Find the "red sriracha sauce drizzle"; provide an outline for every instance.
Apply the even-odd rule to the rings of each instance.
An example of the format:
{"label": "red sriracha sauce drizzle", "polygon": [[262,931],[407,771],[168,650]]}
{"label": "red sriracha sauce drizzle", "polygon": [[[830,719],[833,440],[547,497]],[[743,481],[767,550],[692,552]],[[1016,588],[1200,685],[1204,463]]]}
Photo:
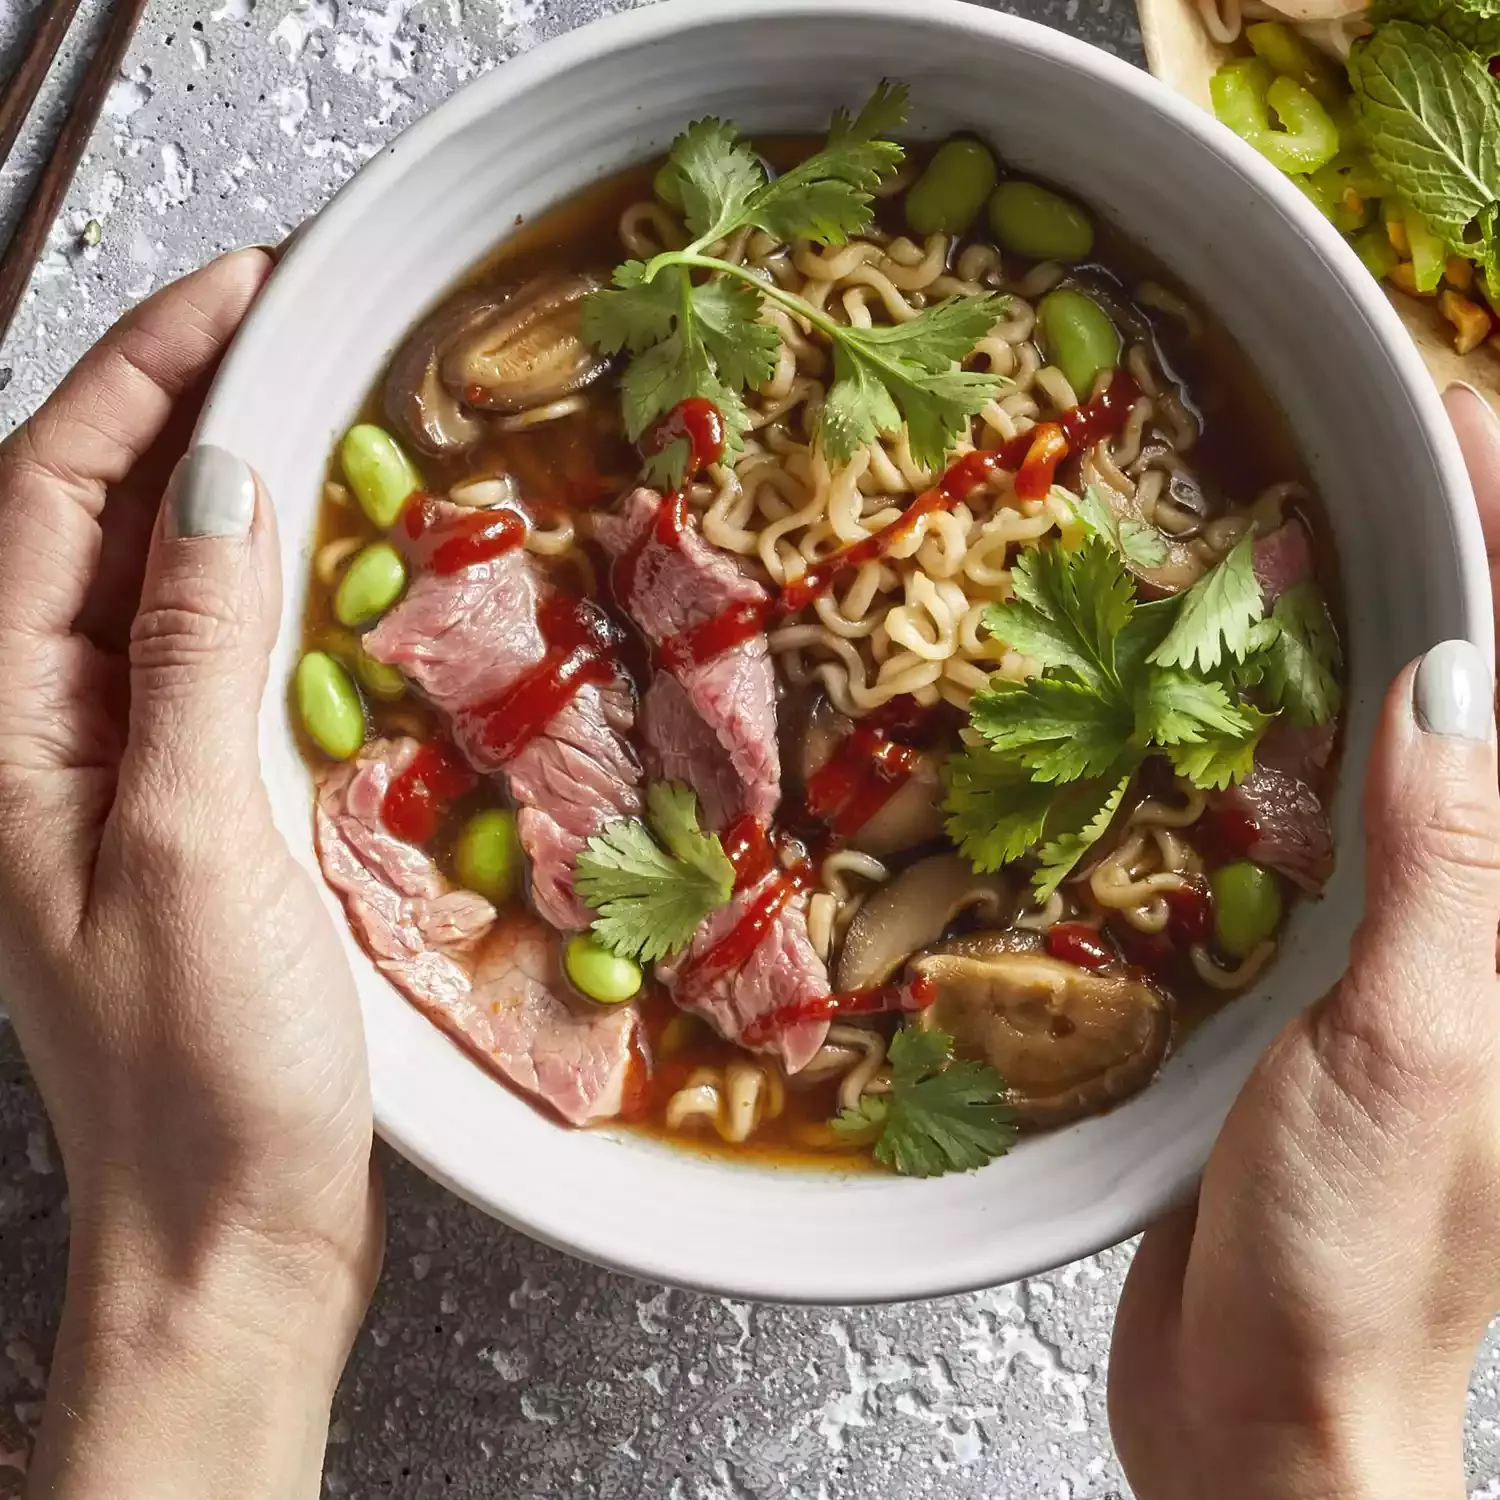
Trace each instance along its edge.
{"label": "red sriracha sauce drizzle", "polygon": [[1048,953],[1055,958],[1088,969],[1100,969],[1113,961],[1114,955],[1103,940],[1098,929],[1090,924],[1079,922],[1056,923],[1047,930],[1045,942]]}
{"label": "red sriracha sauce drizzle", "polygon": [[756,883],[774,867],[775,859],[767,829],[750,813],[743,813],[731,820],[720,837],[721,846],[735,870],[735,891],[742,890]]}
{"label": "red sriracha sauce drizzle", "polygon": [[713,403],[702,397],[690,397],[677,404],[653,429],[645,447],[648,456],[658,454],[675,442],[685,439],[689,446],[689,458],[686,474],[689,481],[720,460],[725,452],[726,436],[722,415]]}
{"label": "red sriracha sauce drizzle", "polygon": [[778,1007],[753,1020],[743,1031],[744,1040],[752,1046],[763,1043],[783,1030],[798,1025],[846,1016],[920,1011],[932,1004],[936,997],[935,983],[925,976],[917,976],[904,983],[874,986],[793,1003]]}
{"label": "red sriracha sauce drizzle", "polygon": [[478,738],[488,755],[502,763],[514,758],[565,707],[584,684],[611,682],[620,670],[615,656],[618,640],[615,628],[598,608],[585,601],[560,595],[543,604],[537,616],[547,649],[545,657],[498,697],[468,711],[466,716],[478,721]]}
{"label": "red sriracha sauce drizzle", "polygon": [[[1119,371],[1101,396],[1064,414],[1057,422],[1043,423],[994,450],[977,450],[954,461],[934,487],[916,498],[897,519],[879,531],[812,563],[801,576],[783,585],[777,595],[758,601],[742,601],[662,642],[657,650],[663,666],[679,673],[710,661],[807,607],[850,572],[888,555],[930,513],[951,510],[1000,471],[1015,472],[1015,494],[1022,500],[1042,500],[1051,488],[1057,467],[1069,453],[1121,429],[1140,391],[1129,372]],[[680,495],[662,504],[656,523],[617,564],[615,597],[628,600],[641,552],[652,535],[664,546],[676,545],[687,517]]]}
{"label": "red sriracha sauce drizzle", "polygon": [[450,744],[439,740],[421,747],[406,768],[390,784],[382,800],[381,817],[391,834],[415,844],[425,844],[435,834],[443,806],[472,790],[478,778]]}
{"label": "red sriracha sauce drizzle", "polygon": [[481,509],[438,522],[437,501],[431,496],[418,491],[407,503],[402,513],[401,526],[408,539],[415,541],[441,523],[441,536],[431,552],[427,565],[432,572],[445,576],[454,574],[469,566],[491,560],[524,543],[527,529],[525,518],[513,509]]}
{"label": "red sriracha sauce drizzle", "polygon": [[921,762],[918,751],[889,737],[894,733],[920,731],[930,723],[934,710],[924,708],[908,695],[893,699],[863,718],[835,748],[827,762],[807,779],[802,812],[796,822],[823,825],[832,839],[846,838],[871,820],[902,787]]}

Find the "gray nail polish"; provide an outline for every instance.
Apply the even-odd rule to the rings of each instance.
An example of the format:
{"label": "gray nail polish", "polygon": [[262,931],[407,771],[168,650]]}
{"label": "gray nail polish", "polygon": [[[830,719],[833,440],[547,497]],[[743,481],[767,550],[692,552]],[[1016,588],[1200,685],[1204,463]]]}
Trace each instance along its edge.
{"label": "gray nail polish", "polygon": [[1413,709],[1418,726],[1428,733],[1483,741],[1490,737],[1494,720],[1492,677],[1480,652],[1470,641],[1456,639],[1439,643],[1424,656],[1417,670],[1413,691]]}
{"label": "gray nail polish", "polygon": [[256,490],[254,475],[248,465],[227,450],[210,445],[200,445],[192,449],[178,465],[168,489],[164,530],[167,538],[216,537],[242,537],[248,534],[254,517]]}

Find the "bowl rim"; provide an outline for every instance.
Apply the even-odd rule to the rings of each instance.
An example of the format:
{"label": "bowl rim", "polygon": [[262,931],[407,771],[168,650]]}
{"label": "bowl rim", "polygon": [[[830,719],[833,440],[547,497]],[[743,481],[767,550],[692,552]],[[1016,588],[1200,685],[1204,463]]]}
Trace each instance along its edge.
{"label": "bowl rim", "polygon": [[[1289,180],[1231,132],[1143,69],[1065,32],[967,0],[927,0],[915,11],[907,0],[660,0],[600,19],[543,43],[466,84],[396,136],[350,178],[326,205],[292,234],[273,273],[222,365],[200,418],[196,440],[213,442],[232,386],[253,367],[254,343],[244,331],[274,323],[281,303],[293,295],[306,248],[337,239],[407,168],[407,162],[537,86],[620,49],[721,25],[833,16],[892,21],[961,38],[976,33],[1090,77],[1148,111],[1164,116],[1294,223],[1363,315],[1406,393],[1440,474],[1440,503],[1454,537],[1455,572],[1467,634],[1494,666],[1486,556],[1466,470],[1434,385],[1393,308],[1346,244]],[[716,1279],[697,1263],[631,1258],[576,1216],[533,1211],[523,1190],[501,1196],[465,1186],[433,1154],[422,1118],[389,1107],[377,1094],[373,1101],[376,1132],[405,1158],[472,1205],[543,1243],[610,1269],[693,1290],[791,1303],[827,1304],[828,1296],[776,1273]],[[841,1305],[957,1295],[1037,1273],[1119,1242],[1194,1194],[1212,1139],[1200,1151],[1187,1152],[1165,1180],[1129,1204],[1100,1205],[1083,1239],[1076,1225],[1060,1225],[1025,1258],[1012,1253],[980,1273],[942,1269],[941,1256],[889,1273],[851,1269],[837,1296]]]}

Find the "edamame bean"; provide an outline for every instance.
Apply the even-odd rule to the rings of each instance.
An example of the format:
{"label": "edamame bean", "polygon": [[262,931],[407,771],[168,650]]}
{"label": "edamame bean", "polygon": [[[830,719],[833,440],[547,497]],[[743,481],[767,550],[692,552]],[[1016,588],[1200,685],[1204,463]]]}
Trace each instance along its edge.
{"label": "edamame bean", "polygon": [[683,200],[680,176],[675,166],[670,161],[663,164],[656,172],[653,179],[653,192],[658,201],[674,211],[681,211],[683,207]]}
{"label": "edamame bean", "polygon": [[517,833],[515,815],[508,810],[495,808],[476,813],[467,822],[461,832],[456,846],[456,867],[461,884],[499,906],[509,902],[519,890],[521,869],[521,851]]}
{"label": "edamame bean", "polygon": [[342,665],[327,653],[312,650],[302,657],[296,670],[294,684],[295,701],[304,727],[321,750],[334,759],[345,760],[353,756],[363,744],[365,725],[363,710],[355,684]]}
{"label": "edamame bean", "polygon": [[379,426],[363,423],[350,428],[340,447],[340,461],[346,478],[364,512],[375,525],[387,530],[394,524],[410,496],[421,487],[421,479],[410,459],[393,436]]}
{"label": "edamame bean", "polygon": [[1210,876],[1210,886],[1214,900],[1215,937],[1219,947],[1231,957],[1244,958],[1274,934],[1282,915],[1283,903],[1279,880],[1273,872],[1251,861],[1237,861],[1215,870]]}
{"label": "edamame bean", "polygon": [[586,996],[603,1004],[617,1004],[630,1000],[639,990],[643,982],[643,972],[635,961],[612,954],[588,934],[580,934],[569,940],[564,951],[564,966],[569,979]]}
{"label": "edamame bean", "polygon": [[388,542],[377,542],[366,547],[356,554],[346,569],[335,592],[334,607],[336,618],[351,629],[379,618],[400,596],[406,584],[406,567],[400,555]]}
{"label": "edamame bean", "polygon": [[1044,354],[1066,377],[1080,403],[1089,401],[1098,375],[1117,366],[1122,348],[1121,335],[1104,309],[1089,296],[1069,288],[1058,288],[1042,298],[1037,310],[1038,333]]}
{"label": "edamame bean", "polygon": [[357,651],[353,659],[354,673],[360,684],[371,696],[385,701],[394,701],[403,697],[407,689],[407,680],[399,668],[377,661],[361,649]]}
{"label": "edamame bean", "polygon": [[1068,262],[1086,259],[1093,247],[1093,226],[1082,208],[1039,184],[1022,181],[1001,182],[989,199],[989,223],[1000,248],[1030,259]]}
{"label": "edamame bean", "polygon": [[907,193],[904,206],[907,222],[914,232],[923,236],[939,233],[954,235],[968,231],[994,188],[998,174],[994,157],[982,143],[968,139],[953,139],[939,147],[923,172]]}

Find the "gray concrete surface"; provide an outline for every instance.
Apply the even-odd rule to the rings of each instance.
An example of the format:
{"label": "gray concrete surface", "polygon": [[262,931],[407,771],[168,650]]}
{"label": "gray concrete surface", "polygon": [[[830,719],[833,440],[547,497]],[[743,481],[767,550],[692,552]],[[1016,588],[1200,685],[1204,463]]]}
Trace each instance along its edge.
{"label": "gray concrete surface", "polygon": [[[385,1152],[390,1208],[388,1267],[336,1404],[325,1486],[327,1496],[465,1500],[839,1500],[879,1496],[886,1500],[1124,1500],[1127,1490],[1110,1448],[1103,1402],[1108,1332],[1130,1250],[1124,1247],[1021,1284],[955,1300],[875,1310],[783,1310],[673,1292],[584,1266],[488,1221]],[[10,430],[129,302],[225,248],[278,241],[394,133],[474,75],[606,8],[590,0],[153,0],[15,327],[0,351],[0,429]],[[28,1437],[39,1415],[64,1270],[68,1220],[64,1185],[13,1034],[0,1014],[0,1500],[18,1493]],[[1500,1343],[1492,1335],[1472,1381],[1467,1441],[1471,1500],[1500,1500]],[[1026,0],[1020,10],[1139,62],[1139,37],[1130,0]],[[62,83],[79,65],[70,50],[13,161],[0,175],[0,224],[11,222],[59,119]],[[30,5],[0,0],[0,75],[9,70],[29,23]],[[101,16],[100,0],[84,0],[80,41]]]}

